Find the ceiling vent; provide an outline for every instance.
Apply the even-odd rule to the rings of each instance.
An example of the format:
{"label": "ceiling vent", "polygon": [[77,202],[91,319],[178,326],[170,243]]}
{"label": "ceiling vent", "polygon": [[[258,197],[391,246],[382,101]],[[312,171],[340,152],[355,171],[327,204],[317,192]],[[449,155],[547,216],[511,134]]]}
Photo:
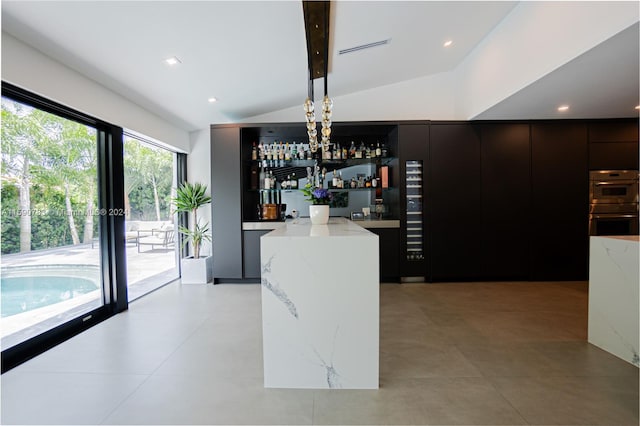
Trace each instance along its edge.
{"label": "ceiling vent", "polygon": [[390,37],[389,39],[387,39],[370,43],[345,49],[339,50],[340,55],[353,52],[362,50],[378,46],[387,44],[391,41]]}

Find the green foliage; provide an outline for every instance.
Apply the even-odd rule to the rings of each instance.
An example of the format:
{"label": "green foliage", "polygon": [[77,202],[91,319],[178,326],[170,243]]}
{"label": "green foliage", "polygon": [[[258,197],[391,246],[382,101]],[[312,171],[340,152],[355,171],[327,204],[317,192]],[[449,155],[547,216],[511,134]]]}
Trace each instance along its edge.
{"label": "green foliage", "polygon": [[184,182],[176,191],[176,196],[173,201],[177,212],[194,212],[200,207],[210,203],[212,198],[206,194],[207,186],[203,184],[199,183],[192,184],[188,182]]}
{"label": "green foliage", "polygon": [[206,194],[207,186],[200,183],[192,184],[188,182],[184,182],[176,191],[176,197],[172,200],[177,212],[188,212],[192,214],[193,218],[194,229],[192,230],[181,226],[179,230],[185,237],[184,243],[191,242],[195,259],[199,258],[201,243],[205,240],[210,241],[208,222],[201,226],[197,218],[197,210],[202,206],[211,203],[211,197]]}
{"label": "green foliage", "polygon": [[0,190],[1,195],[2,215],[0,216],[1,254],[18,253],[20,248],[19,235],[19,218],[15,213],[18,209],[18,189],[15,185],[9,184],[3,184]]}

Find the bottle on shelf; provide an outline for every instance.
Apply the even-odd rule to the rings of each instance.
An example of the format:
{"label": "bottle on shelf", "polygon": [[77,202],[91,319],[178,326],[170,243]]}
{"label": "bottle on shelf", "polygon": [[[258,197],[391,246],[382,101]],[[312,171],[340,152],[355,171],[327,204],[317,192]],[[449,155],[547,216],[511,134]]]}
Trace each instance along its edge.
{"label": "bottle on shelf", "polygon": [[291,153],[289,145],[289,143],[287,142],[285,147],[284,154],[284,161],[287,162],[291,160]]}
{"label": "bottle on shelf", "polygon": [[381,149],[379,141],[377,141],[377,143],[375,152],[376,157],[382,157],[382,149]]}
{"label": "bottle on shelf", "polygon": [[298,157],[297,145],[295,141],[293,141],[291,150],[290,157],[292,160],[296,160]]}
{"label": "bottle on shelf", "polygon": [[296,176],[295,171],[292,175],[290,183],[290,188],[293,189],[298,189],[298,180]]}
{"label": "bottle on shelf", "polygon": [[370,147],[368,145],[365,150],[365,153],[364,158],[368,159],[372,158],[371,151]]}
{"label": "bottle on shelf", "polygon": [[357,150],[355,144],[356,143],[352,140],[350,145],[348,158],[356,158],[356,154]]}
{"label": "bottle on shelf", "polygon": [[305,158],[305,150],[303,145],[301,142],[298,152],[298,156],[299,160],[304,160]]}
{"label": "bottle on shelf", "polygon": [[256,144],[255,142],[252,143],[251,160],[257,160],[258,158],[258,156]]}
{"label": "bottle on shelf", "polygon": [[338,188],[338,176],[337,171],[335,168],[333,172],[332,183],[332,187],[334,188]]}

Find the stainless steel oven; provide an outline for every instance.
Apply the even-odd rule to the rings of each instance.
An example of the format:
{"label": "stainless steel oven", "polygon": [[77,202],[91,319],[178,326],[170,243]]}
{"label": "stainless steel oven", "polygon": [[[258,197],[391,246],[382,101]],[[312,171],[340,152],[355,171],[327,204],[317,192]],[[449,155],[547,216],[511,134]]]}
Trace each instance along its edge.
{"label": "stainless steel oven", "polygon": [[610,170],[603,170],[599,171],[590,171],[590,204],[638,204],[638,171],[620,170],[616,171]]}
{"label": "stainless steel oven", "polygon": [[589,235],[639,235],[638,196],[639,198],[638,171],[617,170],[590,171],[590,202]]}

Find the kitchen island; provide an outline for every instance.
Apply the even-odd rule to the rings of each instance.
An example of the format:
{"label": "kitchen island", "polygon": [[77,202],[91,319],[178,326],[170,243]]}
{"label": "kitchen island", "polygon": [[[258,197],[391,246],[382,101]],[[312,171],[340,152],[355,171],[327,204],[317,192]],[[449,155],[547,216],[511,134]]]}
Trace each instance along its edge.
{"label": "kitchen island", "polygon": [[589,289],[588,341],[597,346],[636,366],[640,366],[639,349],[639,240],[639,236],[591,236],[590,243]]}
{"label": "kitchen island", "polygon": [[344,218],[331,218],[328,225],[311,225],[309,219],[303,218],[291,221],[260,238],[263,336],[264,386],[270,388],[282,388],[377,389],[379,374],[379,291],[378,236]]}

